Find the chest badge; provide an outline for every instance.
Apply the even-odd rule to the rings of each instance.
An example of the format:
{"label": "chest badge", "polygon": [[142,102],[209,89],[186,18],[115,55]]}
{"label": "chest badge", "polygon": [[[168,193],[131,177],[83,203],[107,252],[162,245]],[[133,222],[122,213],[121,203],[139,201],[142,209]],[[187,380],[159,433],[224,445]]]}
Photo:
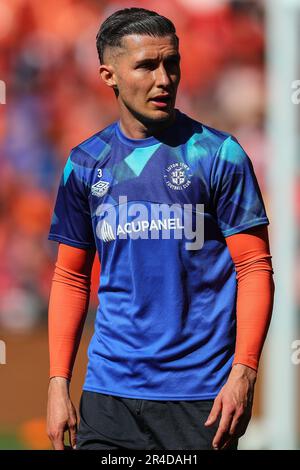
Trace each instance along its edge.
{"label": "chest badge", "polygon": [[178,162],[169,165],[165,170],[164,178],[166,183],[168,187],[174,190],[179,190],[186,189],[191,183],[190,177],[191,179],[192,174],[188,165],[182,162]]}

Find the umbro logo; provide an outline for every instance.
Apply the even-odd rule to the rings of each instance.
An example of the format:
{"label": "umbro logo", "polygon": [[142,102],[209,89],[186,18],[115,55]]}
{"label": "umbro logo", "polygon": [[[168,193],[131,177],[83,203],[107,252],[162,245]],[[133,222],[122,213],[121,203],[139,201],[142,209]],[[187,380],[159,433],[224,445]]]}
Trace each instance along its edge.
{"label": "umbro logo", "polygon": [[103,196],[108,190],[110,182],[102,181],[103,180],[99,181],[93,185],[92,184],[91,191],[92,195],[99,197]]}

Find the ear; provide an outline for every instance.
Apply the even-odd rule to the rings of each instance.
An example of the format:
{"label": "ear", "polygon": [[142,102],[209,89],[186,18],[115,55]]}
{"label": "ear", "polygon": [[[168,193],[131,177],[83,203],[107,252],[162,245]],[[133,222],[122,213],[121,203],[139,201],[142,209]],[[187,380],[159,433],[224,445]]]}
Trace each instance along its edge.
{"label": "ear", "polygon": [[102,79],[106,85],[113,88],[117,88],[117,83],[115,77],[115,73],[113,67],[109,65],[104,65],[104,64],[99,67],[99,73]]}

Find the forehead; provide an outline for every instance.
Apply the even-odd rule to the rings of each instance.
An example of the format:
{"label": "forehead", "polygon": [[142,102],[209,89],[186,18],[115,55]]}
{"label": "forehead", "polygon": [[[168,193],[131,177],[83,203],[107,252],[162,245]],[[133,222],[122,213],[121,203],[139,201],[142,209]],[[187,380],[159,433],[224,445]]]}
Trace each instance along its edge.
{"label": "forehead", "polygon": [[162,56],[178,52],[178,49],[176,39],[174,35],[170,35],[161,37],[154,37],[147,35],[139,35],[135,34],[133,35],[127,35],[122,38],[122,44],[126,51],[126,56],[130,55],[133,59],[141,59],[145,57],[153,57]]}

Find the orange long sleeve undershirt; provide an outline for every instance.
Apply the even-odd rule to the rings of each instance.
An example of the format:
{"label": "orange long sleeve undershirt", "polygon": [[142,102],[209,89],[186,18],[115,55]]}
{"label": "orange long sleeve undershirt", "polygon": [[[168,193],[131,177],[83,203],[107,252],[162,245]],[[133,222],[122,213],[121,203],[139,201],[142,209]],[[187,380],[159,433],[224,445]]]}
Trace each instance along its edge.
{"label": "orange long sleeve undershirt", "polygon": [[48,318],[49,355],[50,359],[50,377],[59,376],[71,379],[73,367],[78,349],[84,325],[88,310],[90,294],[91,280],[91,273],[95,252],[94,250],[84,250],[59,243],[57,260],[55,266],[49,301]]}
{"label": "orange long sleeve undershirt", "polygon": [[272,315],[275,287],[273,279],[273,271],[270,252],[267,226],[265,225],[253,228],[241,233],[230,236],[226,238],[227,245],[235,266],[237,282],[237,304],[236,308],[237,324],[237,331],[235,352],[233,364],[240,363],[257,370],[261,353]]}
{"label": "orange long sleeve undershirt", "polygon": [[[237,294],[237,333],[236,346],[233,364],[241,363],[257,370],[262,349],[271,317],[273,305],[274,285],[272,275],[273,273],[269,248],[267,226],[260,226],[226,238],[226,242],[236,268],[238,289]],[[50,369],[50,378],[54,376],[60,376],[70,379],[80,341],[89,303],[91,272],[95,251],[76,248],[59,243],[58,256],[55,266],[50,296],[48,318]]]}

